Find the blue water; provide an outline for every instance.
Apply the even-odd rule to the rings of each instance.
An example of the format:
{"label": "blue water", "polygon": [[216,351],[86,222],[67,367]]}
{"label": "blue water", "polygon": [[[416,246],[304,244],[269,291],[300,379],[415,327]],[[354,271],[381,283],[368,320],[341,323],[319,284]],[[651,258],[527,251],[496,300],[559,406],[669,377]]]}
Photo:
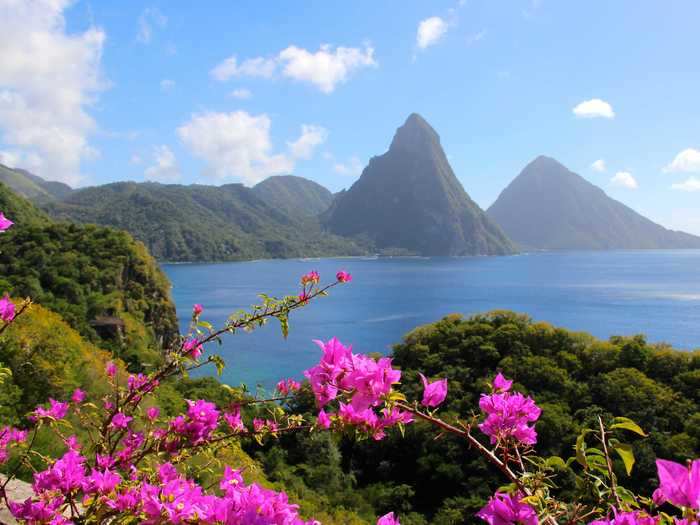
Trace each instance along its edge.
{"label": "blue water", "polygon": [[230,384],[262,385],[268,388],[281,377],[301,377],[302,371],[317,362],[319,351],[311,341],[336,336],[359,351],[387,353],[412,328],[456,312],[467,315],[494,309],[511,309],[568,329],[587,331],[599,337],[644,333],[651,342],[667,342],[680,349],[700,348],[700,251],[636,251],[539,253],[508,257],[359,259],[283,260],[212,264],[163,265],[173,284],[173,294],[182,326],[186,327],[193,303],[204,304],[205,319],[220,326],[229,314],[256,302],[256,294],[262,292],[278,296],[298,293],[298,277],[313,268],[320,272],[323,280],[333,279],[338,268],[352,272],[354,282],[334,289],[330,296],[319,300],[291,316],[289,339],[283,341],[277,322],[252,333],[226,337],[220,351],[228,363],[222,379]]}

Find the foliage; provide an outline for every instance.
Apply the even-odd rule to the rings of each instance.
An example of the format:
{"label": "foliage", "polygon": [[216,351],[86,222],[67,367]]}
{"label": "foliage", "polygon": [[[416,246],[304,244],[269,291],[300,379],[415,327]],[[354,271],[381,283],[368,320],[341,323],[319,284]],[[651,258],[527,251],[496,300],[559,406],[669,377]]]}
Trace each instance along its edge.
{"label": "foliage", "polygon": [[255,194],[268,205],[284,212],[291,216],[316,216],[327,210],[333,201],[333,194],[327,189],[319,184],[304,178],[290,175],[272,176],[255,185],[252,189]]}

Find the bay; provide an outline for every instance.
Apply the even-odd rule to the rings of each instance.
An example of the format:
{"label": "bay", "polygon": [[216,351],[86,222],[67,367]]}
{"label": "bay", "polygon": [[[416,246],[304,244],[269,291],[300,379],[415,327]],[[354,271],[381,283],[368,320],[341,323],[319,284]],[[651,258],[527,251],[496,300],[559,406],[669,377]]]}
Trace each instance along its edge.
{"label": "bay", "polygon": [[[334,288],[328,296],[291,315],[289,339],[283,339],[277,322],[272,323],[252,333],[241,333],[225,338],[221,349],[210,348],[224,356],[227,365],[222,378],[227,384],[270,387],[281,377],[302,378],[302,371],[316,363],[321,352],[311,341],[335,336],[361,353],[378,352],[385,354],[411,329],[455,312],[467,315],[497,309],[513,310],[567,329],[586,331],[601,338],[642,333],[652,342],[666,342],[680,349],[700,348],[700,250],[662,251],[546,252],[506,257],[436,258],[364,258],[301,260],[274,260],[210,264],[163,264],[163,269],[169,276],[181,326],[186,329],[194,302],[205,305],[204,318],[219,327],[232,312],[258,302],[258,292],[276,296],[299,293],[299,276],[310,270],[319,270],[323,282],[334,281],[336,270],[343,269],[353,273],[353,282]],[[214,374],[213,369],[202,369],[199,374]]]}

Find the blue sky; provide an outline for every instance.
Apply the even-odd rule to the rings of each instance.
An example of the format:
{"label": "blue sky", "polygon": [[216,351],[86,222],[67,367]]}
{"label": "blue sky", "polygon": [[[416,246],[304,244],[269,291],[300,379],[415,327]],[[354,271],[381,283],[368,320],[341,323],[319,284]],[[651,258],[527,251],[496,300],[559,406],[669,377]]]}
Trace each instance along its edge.
{"label": "blue sky", "polygon": [[579,3],[523,0],[296,2],[167,1],[137,2],[42,0],[0,0],[0,18],[9,21],[0,41],[0,154],[2,161],[80,186],[126,179],[215,184],[238,182],[252,183],[271,174],[289,172],[315,180],[334,190],[350,186],[370,157],[385,152],[395,130],[412,111],[422,114],[437,131],[455,172],[473,199],[486,208],[529,161],[539,154],[551,155],[619,200],[664,225],[700,234],[700,68],[697,57],[700,53],[700,4],[696,1],[591,1]]}

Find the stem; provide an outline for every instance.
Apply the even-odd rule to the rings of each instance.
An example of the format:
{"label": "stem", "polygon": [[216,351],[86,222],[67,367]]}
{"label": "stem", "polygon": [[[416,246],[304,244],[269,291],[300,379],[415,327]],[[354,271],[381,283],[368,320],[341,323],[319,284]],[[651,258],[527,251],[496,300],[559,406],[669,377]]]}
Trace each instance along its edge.
{"label": "stem", "polygon": [[600,436],[606,460],[606,464],[610,480],[610,491],[616,504],[618,509],[621,509],[621,502],[617,493],[615,476],[613,470],[612,462],[607,445],[606,434],[602,419],[599,415]]}

